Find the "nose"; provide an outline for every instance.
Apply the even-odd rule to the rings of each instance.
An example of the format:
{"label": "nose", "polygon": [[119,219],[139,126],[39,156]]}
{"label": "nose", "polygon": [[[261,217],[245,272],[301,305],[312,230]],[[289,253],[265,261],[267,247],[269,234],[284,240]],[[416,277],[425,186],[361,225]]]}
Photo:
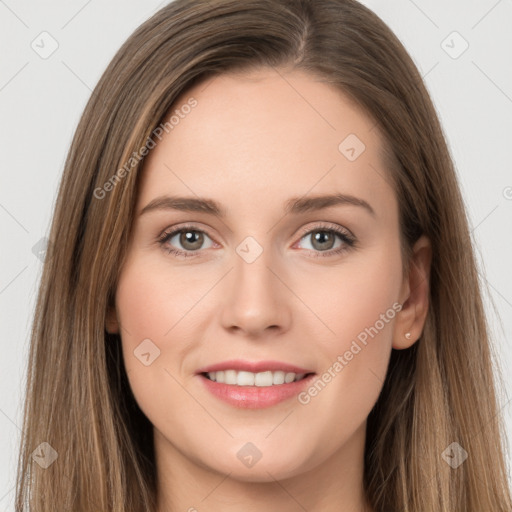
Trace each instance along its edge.
{"label": "nose", "polygon": [[225,298],[222,316],[222,323],[224,328],[231,331],[238,331],[249,337],[267,336],[269,331],[279,332],[288,330],[291,318],[290,301],[293,295],[282,281],[286,282],[286,278],[276,261],[271,260],[270,251],[263,250],[260,256],[254,261],[248,262],[236,253],[234,259],[234,268],[229,279],[225,282]]}

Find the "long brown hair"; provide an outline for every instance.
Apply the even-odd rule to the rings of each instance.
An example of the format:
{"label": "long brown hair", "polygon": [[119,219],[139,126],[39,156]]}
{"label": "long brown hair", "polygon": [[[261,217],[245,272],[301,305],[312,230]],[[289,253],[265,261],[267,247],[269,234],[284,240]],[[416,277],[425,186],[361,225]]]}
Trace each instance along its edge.
{"label": "long brown hair", "polygon": [[[375,120],[387,144],[387,166],[398,197],[402,238],[407,251],[421,234],[428,235],[433,247],[429,311],[422,336],[409,350],[393,351],[388,372],[379,400],[368,417],[364,482],[368,500],[377,512],[511,511],[512,507],[507,481],[502,431],[497,403],[492,354],[465,209],[451,159],[437,115],[417,68],[398,39],[374,13],[354,0],[176,0],[160,10],[134,32],[117,53],[96,86],[82,116],[67,157],[50,232],[51,249],[45,261],[33,325],[27,379],[24,431],[19,457],[16,511],[155,511],[156,482],[152,426],[137,405],[130,390],[117,337],[105,332],[106,309],[113,304],[117,280],[127,250],[142,158],[135,158],[181,94],[203,79],[225,72],[264,66],[274,68],[290,65],[311,73],[338,87]],[[443,452],[455,441],[469,454],[467,460],[455,469],[446,462]],[[44,469],[32,455],[36,448],[58,456],[55,462]]]}

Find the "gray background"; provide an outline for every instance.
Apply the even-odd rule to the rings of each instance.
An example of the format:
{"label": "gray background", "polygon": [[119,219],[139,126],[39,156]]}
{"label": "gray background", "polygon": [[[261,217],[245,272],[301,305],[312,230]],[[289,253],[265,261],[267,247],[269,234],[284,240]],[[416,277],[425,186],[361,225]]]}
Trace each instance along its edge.
{"label": "gray background", "polygon": [[[1,143],[0,232],[2,246],[0,272],[1,353],[0,360],[0,511],[13,510],[16,459],[21,423],[21,406],[30,327],[42,262],[37,256],[38,242],[47,235],[57,189],[72,134],[91,91],[113,55],[133,30],[166,2],[134,0],[57,0],[42,3],[19,0],[0,0],[0,139]],[[469,213],[473,237],[478,256],[487,309],[494,333],[496,350],[504,375],[504,385],[500,389],[500,401],[509,437],[512,430],[512,408],[509,402],[512,380],[509,370],[512,362],[512,273],[508,270],[512,257],[512,174],[511,170],[512,120],[512,0],[449,1],[365,0],[364,4],[376,12],[395,32],[409,51],[425,79],[441,119],[456,166]],[[59,46],[50,56],[44,55],[54,44]]]}

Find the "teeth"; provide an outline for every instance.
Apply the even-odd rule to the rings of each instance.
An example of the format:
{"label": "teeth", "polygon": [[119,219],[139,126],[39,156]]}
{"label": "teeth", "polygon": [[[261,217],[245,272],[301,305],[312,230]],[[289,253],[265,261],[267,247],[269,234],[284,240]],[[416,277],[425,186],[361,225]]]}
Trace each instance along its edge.
{"label": "teeth", "polygon": [[256,386],[263,387],[275,385],[279,385],[285,383],[289,383],[303,379],[306,374],[296,374],[292,372],[276,371],[267,371],[256,373],[246,371],[224,370],[225,371],[208,372],[208,378],[213,381],[232,385],[245,386]]}

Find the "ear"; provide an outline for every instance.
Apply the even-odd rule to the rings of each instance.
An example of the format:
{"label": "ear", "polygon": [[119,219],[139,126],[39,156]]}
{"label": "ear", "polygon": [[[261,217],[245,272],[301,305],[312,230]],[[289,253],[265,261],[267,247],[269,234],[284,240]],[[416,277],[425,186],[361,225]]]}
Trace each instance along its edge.
{"label": "ear", "polygon": [[[420,337],[424,327],[429,305],[430,275],[430,270],[432,255],[432,249],[430,241],[424,234],[417,241],[413,247],[410,262],[408,275],[404,277],[400,294],[401,311],[398,313],[394,327],[393,340],[392,348],[396,349],[403,349],[408,348],[414,344]],[[409,339],[404,335],[410,333]]]}
{"label": "ear", "polygon": [[115,307],[108,307],[105,322],[105,327],[106,331],[110,334],[119,334],[119,324]]}

